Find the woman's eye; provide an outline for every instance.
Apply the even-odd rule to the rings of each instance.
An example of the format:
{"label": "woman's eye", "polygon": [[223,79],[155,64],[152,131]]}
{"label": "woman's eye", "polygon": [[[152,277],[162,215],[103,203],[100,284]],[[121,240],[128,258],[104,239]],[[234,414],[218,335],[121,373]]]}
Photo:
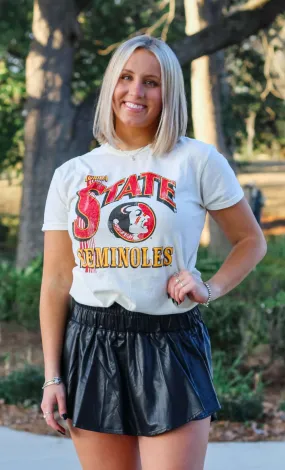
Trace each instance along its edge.
{"label": "woman's eye", "polygon": [[[151,80],[145,80],[144,84],[145,83],[148,86],[153,87],[157,86],[157,83],[155,81]],[[132,79],[133,78],[129,75],[122,75],[120,78],[123,80],[128,81]]]}

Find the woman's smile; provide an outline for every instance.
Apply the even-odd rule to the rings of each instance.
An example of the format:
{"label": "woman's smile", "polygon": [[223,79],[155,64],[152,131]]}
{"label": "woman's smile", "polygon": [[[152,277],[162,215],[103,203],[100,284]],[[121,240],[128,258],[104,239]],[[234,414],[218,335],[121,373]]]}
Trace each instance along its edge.
{"label": "woman's smile", "polygon": [[129,111],[134,112],[140,112],[145,110],[147,106],[139,104],[129,101],[123,101],[123,104]]}

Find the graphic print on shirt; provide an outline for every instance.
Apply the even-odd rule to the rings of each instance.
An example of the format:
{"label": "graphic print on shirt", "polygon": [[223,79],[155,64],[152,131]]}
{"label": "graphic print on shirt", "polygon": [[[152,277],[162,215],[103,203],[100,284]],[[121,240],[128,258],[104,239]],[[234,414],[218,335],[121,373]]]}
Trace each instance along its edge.
{"label": "graphic print on shirt", "polygon": [[133,202],[131,203],[123,204],[114,208],[110,215],[108,223],[109,230],[117,237],[129,242],[142,242],[151,236],[155,229],[156,223],[156,218],[154,212],[147,204],[138,202]]}
{"label": "graphic print on shirt", "polygon": [[[149,199],[155,197],[155,181],[156,183],[156,200],[162,203],[175,213],[177,212],[175,198],[176,182],[151,172],[145,172],[138,175],[133,174],[126,178],[121,179],[109,187],[104,183],[108,181],[108,176],[98,176],[88,175],[85,180],[88,185],[77,192],[78,200],[75,208],[77,216],[72,225],[73,235],[80,243],[80,247],[77,253],[80,261],[80,267],[84,268],[86,272],[95,272],[96,268],[109,267],[140,267],[144,268],[168,266],[172,263],[173,247],[152,247],[152,263],[148,256],[148,247],[137,248],[121,247],[106,247],[100,248],[95,246],[95,236],[98,230],[100,223],[101,210],[110,204],[117,202],[126,197],[130,199],[137,197]],[[152,208],[147,204],[141,201],[135,202],[126,202],[117,206],[111,211],[108,221],[108,229],[116,238],[120,238],[126,242],[133,243],[143,242],[154,233],[156,226],[156,217]]]}

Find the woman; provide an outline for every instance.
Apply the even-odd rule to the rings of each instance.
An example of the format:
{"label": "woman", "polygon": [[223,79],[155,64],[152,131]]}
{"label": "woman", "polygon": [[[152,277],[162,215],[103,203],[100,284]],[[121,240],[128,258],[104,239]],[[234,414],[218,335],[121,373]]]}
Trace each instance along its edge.
{"label": "woman", "polygon": [[[224,295],[238,285],[266,254],[266,241],[244,197],[243,191],[227,161],[213,146],[186,137],[187,112],[181,68],[175,55],[163,41],[146,36],[138,36],[122,44],[113,55],[105,74],[95,116],[94,133],[101,146],[84,155],[71,159],[55,171],[47,198],[43,229],[45,233],[44,264],[40,308],[40,316],[45,365],[45,380],[42,407],[47,424],[62,433],[66,430],[54,419],[53,408],[56,403],[61,416],[66,419],[83,470],[203,470],[210,425],[220,405],[213,386],[210,339],[197,304],[206,304]],[[215,220],[234,246],[216,275],[204,282],[195,266],[198,246],[207,210]],[[73,303],[69,308],[69,293]]]}

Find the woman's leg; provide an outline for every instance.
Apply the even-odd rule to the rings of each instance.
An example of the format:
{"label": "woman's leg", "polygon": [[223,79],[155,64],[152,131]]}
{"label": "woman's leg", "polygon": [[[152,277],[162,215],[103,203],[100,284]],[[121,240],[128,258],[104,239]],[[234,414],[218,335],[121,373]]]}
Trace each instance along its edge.
{"label": "woman's leg", "polygon": [[190,422],[173,430],[152,437],[138,436],[140,454],[142,467],[142,470],[203,470],[207,447],[210,427],[210,417],[204,419]]}
{"label": "woman's leg", "polygon": [[80,429],[72,426],[72,421],[68,419],[68,425],[73,442],[83,470],[141,470],[138,446],[138,441],[136,436],[132,436],[95,432]]}

